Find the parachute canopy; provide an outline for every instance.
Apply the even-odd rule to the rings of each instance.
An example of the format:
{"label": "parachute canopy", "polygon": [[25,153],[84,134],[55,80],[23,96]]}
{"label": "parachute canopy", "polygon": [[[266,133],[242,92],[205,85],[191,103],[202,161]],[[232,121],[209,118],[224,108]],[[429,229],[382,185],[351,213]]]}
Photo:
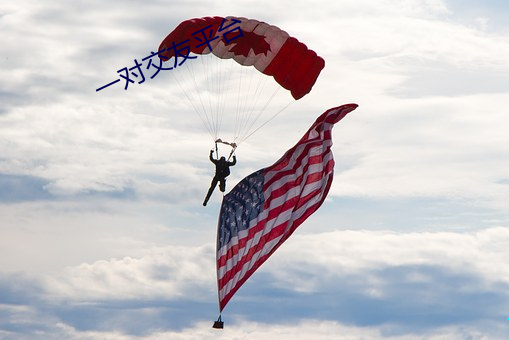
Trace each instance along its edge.
{"label": "parachute canopy", "polygon": [[[295,99],[299,99],[309,93],[325,63],[323,59],[295,38],[291,37],[284,31],[277,27],[257,20],[230,16],[226,18],[215,16],[187,20],[179,24],[161,43],[158,51],[167,50],[159,55],[164,60],[168,60],[175,56],[175,52],[167,49],[172,47],[173,43],[179,44],[187,40],[192,41],[211,40],[207,43],[197,44],[190,43],[190,51],[196,54],[207,54],[211,52],[216,56],[223,59],[233,59],[238,63],[245,66],[253,66],[259,71],[274,78],[280,85],[289,90]],[[240,28],[242,36],[228,39],[228,35],[218,32],[227,30],[233,26]],[[220,39],[210,40],[217,37]],[[204,32],[198,35],[197,32]],[[208,47],[212,47],[212,52]]]}
{"label": "parachute canopy", "polygon": [[[325,64],[324,60],[298,40],[279,28],[261,21],[239,17],[221,17],[216,16],[190,19],[182,22],[166,36],[159,46],[159,57],[168,64],[175,67],[169,72],[182,91],[178,99],[187,97],[190,105],[198,115],[214,141],[221,139],[238,145],[271,120],[290,105],[310,92]],[[188,54],[192,59],[184,59]],[[181,108],[179,99],[176,104]]]}

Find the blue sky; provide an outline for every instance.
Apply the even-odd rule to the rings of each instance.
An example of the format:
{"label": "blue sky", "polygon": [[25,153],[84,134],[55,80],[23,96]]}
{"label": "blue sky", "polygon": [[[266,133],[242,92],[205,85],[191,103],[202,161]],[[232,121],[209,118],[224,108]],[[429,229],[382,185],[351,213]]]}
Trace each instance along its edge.
{"label": "blue sky", "polygon": [[[60,1],[46,2],[23,0],[0,5],[1,48],[0,53],[0,221],[0,338],[5,339],[381,339],[504,339],[509,337],[509,144],[507,106],[509,99],[509,8],[505,1],[408,0],[394,1],[341,0],[312,2],[298,1],[191,1],[183,2],[161,1]],[[95,89],[116,79],[117,71],[152,52],[171,29],[185,19],[210,15],[233,15],[259,19],[283,28],[325,59],[326,65],[310,94],[296,102],[238,148],[238,163],[228,181],[228,188],[253,171],[273,163],[298,140],[318,115],[333,106],[354,102],[360,107],[335,126],[333,136],[336,165],[333,185],[325,203],[242,287],[224,310],[225,330],[210,329],[218,313],[215,275],[215,233],[221,196],[216,191],[206,209],[200,206],[214,172],[207,158],[212,145],[210,136],[193,112],[171,74],[163,74],[125,91],[119,83],[97,93]]]}

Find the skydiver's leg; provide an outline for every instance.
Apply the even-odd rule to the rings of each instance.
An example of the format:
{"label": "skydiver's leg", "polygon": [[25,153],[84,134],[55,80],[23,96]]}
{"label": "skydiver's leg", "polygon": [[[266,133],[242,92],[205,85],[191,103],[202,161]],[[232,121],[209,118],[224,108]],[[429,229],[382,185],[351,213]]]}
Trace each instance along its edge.
{"label": "skydiver's leg", "polygon": [[226,180],[227,179],[221,179],[219,182],[219,187],[221,192],[225,192]]}
{"label": "skydiver's leg", "polygon": [[208,191],[204,201],[203,204],[203,206],[206,206],[208,201],[210,198],[218,182],[218,180],[214,177],[211,183],[211,185]]}

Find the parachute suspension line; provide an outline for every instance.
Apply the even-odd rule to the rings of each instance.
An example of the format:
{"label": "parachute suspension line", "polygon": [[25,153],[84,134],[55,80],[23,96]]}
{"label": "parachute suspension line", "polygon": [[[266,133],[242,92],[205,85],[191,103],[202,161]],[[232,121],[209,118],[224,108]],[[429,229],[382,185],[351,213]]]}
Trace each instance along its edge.
{"label": "parachute suspension line", "polygon": [[237,94],[237,107],[235,116],[234,133],[233,139],[235,142],[239,134],[240,117],[240,112],[242,112],[242,107],[241,109],[242,103],[242,87],[244,75],[244,67],[240,67],[240,75],[238,79]]}
{"label": "parachute suspension line", "polygon": [[[209,59],[207,75],[208,79],[208,82],[210,82],[209,88],[210,90],[208,94],[210,106],[211,116],[212,114],[216,134],[215,138],[218,139],[221,128],[221,119],[223,115],[222,108],[221,97],[222,91],[221,86],[221,82],[223,74],[222,70],[221,65],[211,52]],[[213,57],[216,60],[212,60]]]}
{"label": "parachute suspension line", "polygon": [[[272,91],[277,92],[280,87],[275,87],[276,90],[270,90],[274,86],[273,79],[264,74],[259,72],[252,67],[253,66],[244,66],[239,69],[240,77],[237,77],[236,85],[238,89],[237,108],[235,115],[234,135],[233,142],[237,142],[245,137],[259,117],[263,114],[270,103],[267,98],[274,98],[275,93],[269,97]],[[272,86],[268,86],[268,84],[273,84]]]}
{"label": "parachute suspension line", "polygon": [[241,115],[241,123],[239,127],[239,136],[242,132],[242,130],[245,125],[245,124],[249,117],[250,113],[249,102],[253,95],[251,95],[253,93],[252,89],[253,81],[253,76],[249,77],[249,81],[247,83],[247,88],[245,92],[246,93],[250,95],[248,95],[244,95],[243,107],[242,108],[240,113]]}
{"label": "parachute suspension line", "polygon": [[[254,95],[253,94],[251,106],[248,112],[249,115],[246,120],[246,124],[244,126],[242,134],[243,137],[248,133],[250,128],[247,126],[252,126],[264,111],[264,110],[270,102],[270,101],[265,100],[265,104],[262,110],[257,107],[261,104],[260,101],[265,88],[268,83],[273,81],[272,78],[258,72],[257,82]],[[278,85],[276,88],[276,93],[280,88]],[[259,114],[254,115],[257,110]],[[247,123],[251,122],[251,124]]]}
{"label": "parachute suspension line", "polygon": [[[250,107],[246,110],[244,123],[241,132],[239,134],[242,138],[246,136],[261,116],[262,116],[269,105],[279,91],[280,87],[276,87],[272,94],[262,107],[257,109],[257,104],[258,104],[264,89],[269,81],[273,81],[269,77],[260,74],[258,77],[258,81],[254,95],[252,97],[252,102]],[[255,116],[255,111],[258,113]]]}
{"label": "parachute suspension line", "polygon": [[[207,109],[203,99],[204,99],[199,89],[202,87],[199,82],[194,67],[189,66],[189,64],[185,63],[187,71],[189,77],[192,81],[193,85],[190,92],[189,89],[184,89],[184,92],[195,109],[198,106],[195,110],[199,116],[203,124],[206,128],[214,141],[215,133],[213,123]],[[193,98],[189,98],[189,93],[193,93]],[[204,58],[201,55],[197,58]],[[195,101],[199,103],[199,105],[194,103]],[[199,109],[201,106],[201,110]]]}
{"label": "parachute suspension line", "polygon": [[227,90],[229,82],[229,74],[231,78],[234,64],[233,60],[215,58],[215,62],[217,67],[219,77],[216,77],[217,81],[217,91],[218,95],[217,108],[217,119],[218,133],[221,131],[223,122],[225,116],[226,110],[226,106],[228,100],[228,96],[226,95],[229,91]]}
{"label": "parachute suspension line", "polygon": [[245,66],[242,64],[239,70],[240,74],[236,80],[237,92],[237,107],[235,113],[234,112],[235,118],[235,122],[233,132],[234,133],[233,138],[234,142],[238,139],[240,132],[240,128],[242,124],[242,113],[244,110],[246,98],[246,94],[244,90],[247,80],[247,74],[244,74]]}
{"label": "parachute suspension line", "polygon": [[[255,71],[251,69],[250,76],[245,89],[243,89],[244,95],[243,105],[239,113],[239,123],[238,130],[236,136],[238,138],[242,138],[246,125],[249,121],[253,111],[255,107],[256,97],[259,87],[261,81],[260,74]],[[252,90],[255,77],[258,81],[255,92]]]}
{"label": "parachute suspension line", "polygon": [[[220,59],[212,53],[204,55],[199,55],[200,61],[195,60],[187,61],[184,66],[170,72],[180,88],[212,138],[214,142],[220,138],[226,139],[233,144],[239,145],[247,139],[289,107],[292,102],[273,114],[273,110],[278,110],[272,103],[280,108],[285,102],[280,103],[278,95],[282,88],[276,84],[273,78],[255,70],[253,66],[240,65],[232,59]],[[223,136],[221,132],[224,122],[227,126],[228,136]]]}
{"label": "parachute suspension line", "polygon": [[269,98],[266,102],[262,109],[260,110],[259,111],[257,115],[252,121],[248,128],[246,130],[246,135],[248,134],[260,117],[265,111],[280,89],[280,87],[277,87],[273,92]]}
{"label": "parachute suspension line", "polygon": [[[191,97],[189,93],[184,87],[179,79],[176,75],[175,72],[170,72],[173,78],[177,83],[181,90],[185,95],[188,101],[192,106],[194,111],[200,119],[205,127],[208,131],[211,136],[213,135],[213,132],[210,125],[204,118],[204,114],[200,112],[200,108],[196,105],[194,100]],[[203,103],[200,97],[196,95],[192,97],[197,97],[200,101],[203,110],[205,110]],[[192,72],[189,69],[188,67],[188,71],[188,72]],[[196,80],[195,83],[196,85]]]}
{"label": "parachute suspension line", "polygon": [[232,156],[234,153],[237,147],[237,146],[235,143],[233,146],[232,144],[232,149],[229,155],[227,160],[229,161]]}
{"label": "parachute suspension line", "polygon": [[215,101],[215,106],[214,110],[210,110],[215,112],[215,119],[214,117],[215,129],[216,134],[215,138],[218,138],[219,132],[221,128],[220,117],[222,117],[221,106],[221,97],[222,91],[220,86],[223,74],[220,69],[221,65],[217,63],[211,63],[210,67],[214,69],[212,76],[214,81],[213,87],[214,91],[211,92],[216,96]]}
{"label": "parachute suspension line", "polygon": [[[188,63],[185,63],[187,71],[188,72],[193,83],[192,90],[194,94],[194,98],[195,98],[199,101],[202,110],[197,112],[201,112],[202,116],[206,122],[207,128],[208,126],[209,131],[213,131],[211,123],[207,114],[207,112],[203,99],[198,90],[198,81],[197,81],[195,72],[193,67],[190,67]],[[202,56],[198,56],[198,58],[202,58]]]}
{"label": "parachute suspension line", "polygon": [[285,106],[277,112],[267,120],[257,127],[251,132],[250,132],[253,127],[260,117],[265,111],[280,89],[280,87],[276,87],[272,94],[264,106],[263,109],[258,112],[258,114],[255,119],[253,119],[246,132],[246,137],[242,139],[239,143],[239,144],[246,140],[247,139],[256,132],[275,118],[282,112],[288,108],[291,104],[292,104],[297,100],[292,100]]}
{"label": "parachute suspension line", "polygon": [[249,134],[239,142],[239,144],[245,141],[260,129],[263,127],[275,118],[282,112],[287,109],[290,105],[294,103],[297,100],[292,100],[284,107],[277,112],[275,114]]}
{"label": "parachute suspension line", "polygon": [[[216,119],[214,119],[214,113],[212,109],[211,95],[210,91],[206,91],[207,95],[208,106],[208,110],[204,107],[205,114],[207,118],[207,121],[209,121],[211,126],[211,130],[213,131],[213,138],[217,140],[217,126]],[[211,73],[210,68],[210,62],[207,61],[211,58],[209,54],[200,56],[202,68],[204,71],[206,88],[210,88],[212,87],[211,83],[210,74]],[[195,88],[198,88],[198,85],[195,81]],[[193,73],[194,75],[194,68]]]}

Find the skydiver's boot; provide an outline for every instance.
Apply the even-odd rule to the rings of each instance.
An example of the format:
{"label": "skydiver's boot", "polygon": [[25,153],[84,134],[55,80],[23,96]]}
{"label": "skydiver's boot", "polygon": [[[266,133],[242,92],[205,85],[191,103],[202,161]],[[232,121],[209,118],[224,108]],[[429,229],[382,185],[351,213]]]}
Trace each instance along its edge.
{"label": "skydiver's boot", "polygon": [[212,193],[213,189],[209,189],[209,190],[204,200],[203,205],[204,206],[206,206],[208,202],[208,200],[209,200]]}
{"label": "skydiver's boot", "polygon": [[217,185],[217,182],[214,183],[214,180],[213,182],[207,193],[207,194],[203,203],[203,206],[206,206],[208,201],[210,198],[214,190],[216,185]]}

